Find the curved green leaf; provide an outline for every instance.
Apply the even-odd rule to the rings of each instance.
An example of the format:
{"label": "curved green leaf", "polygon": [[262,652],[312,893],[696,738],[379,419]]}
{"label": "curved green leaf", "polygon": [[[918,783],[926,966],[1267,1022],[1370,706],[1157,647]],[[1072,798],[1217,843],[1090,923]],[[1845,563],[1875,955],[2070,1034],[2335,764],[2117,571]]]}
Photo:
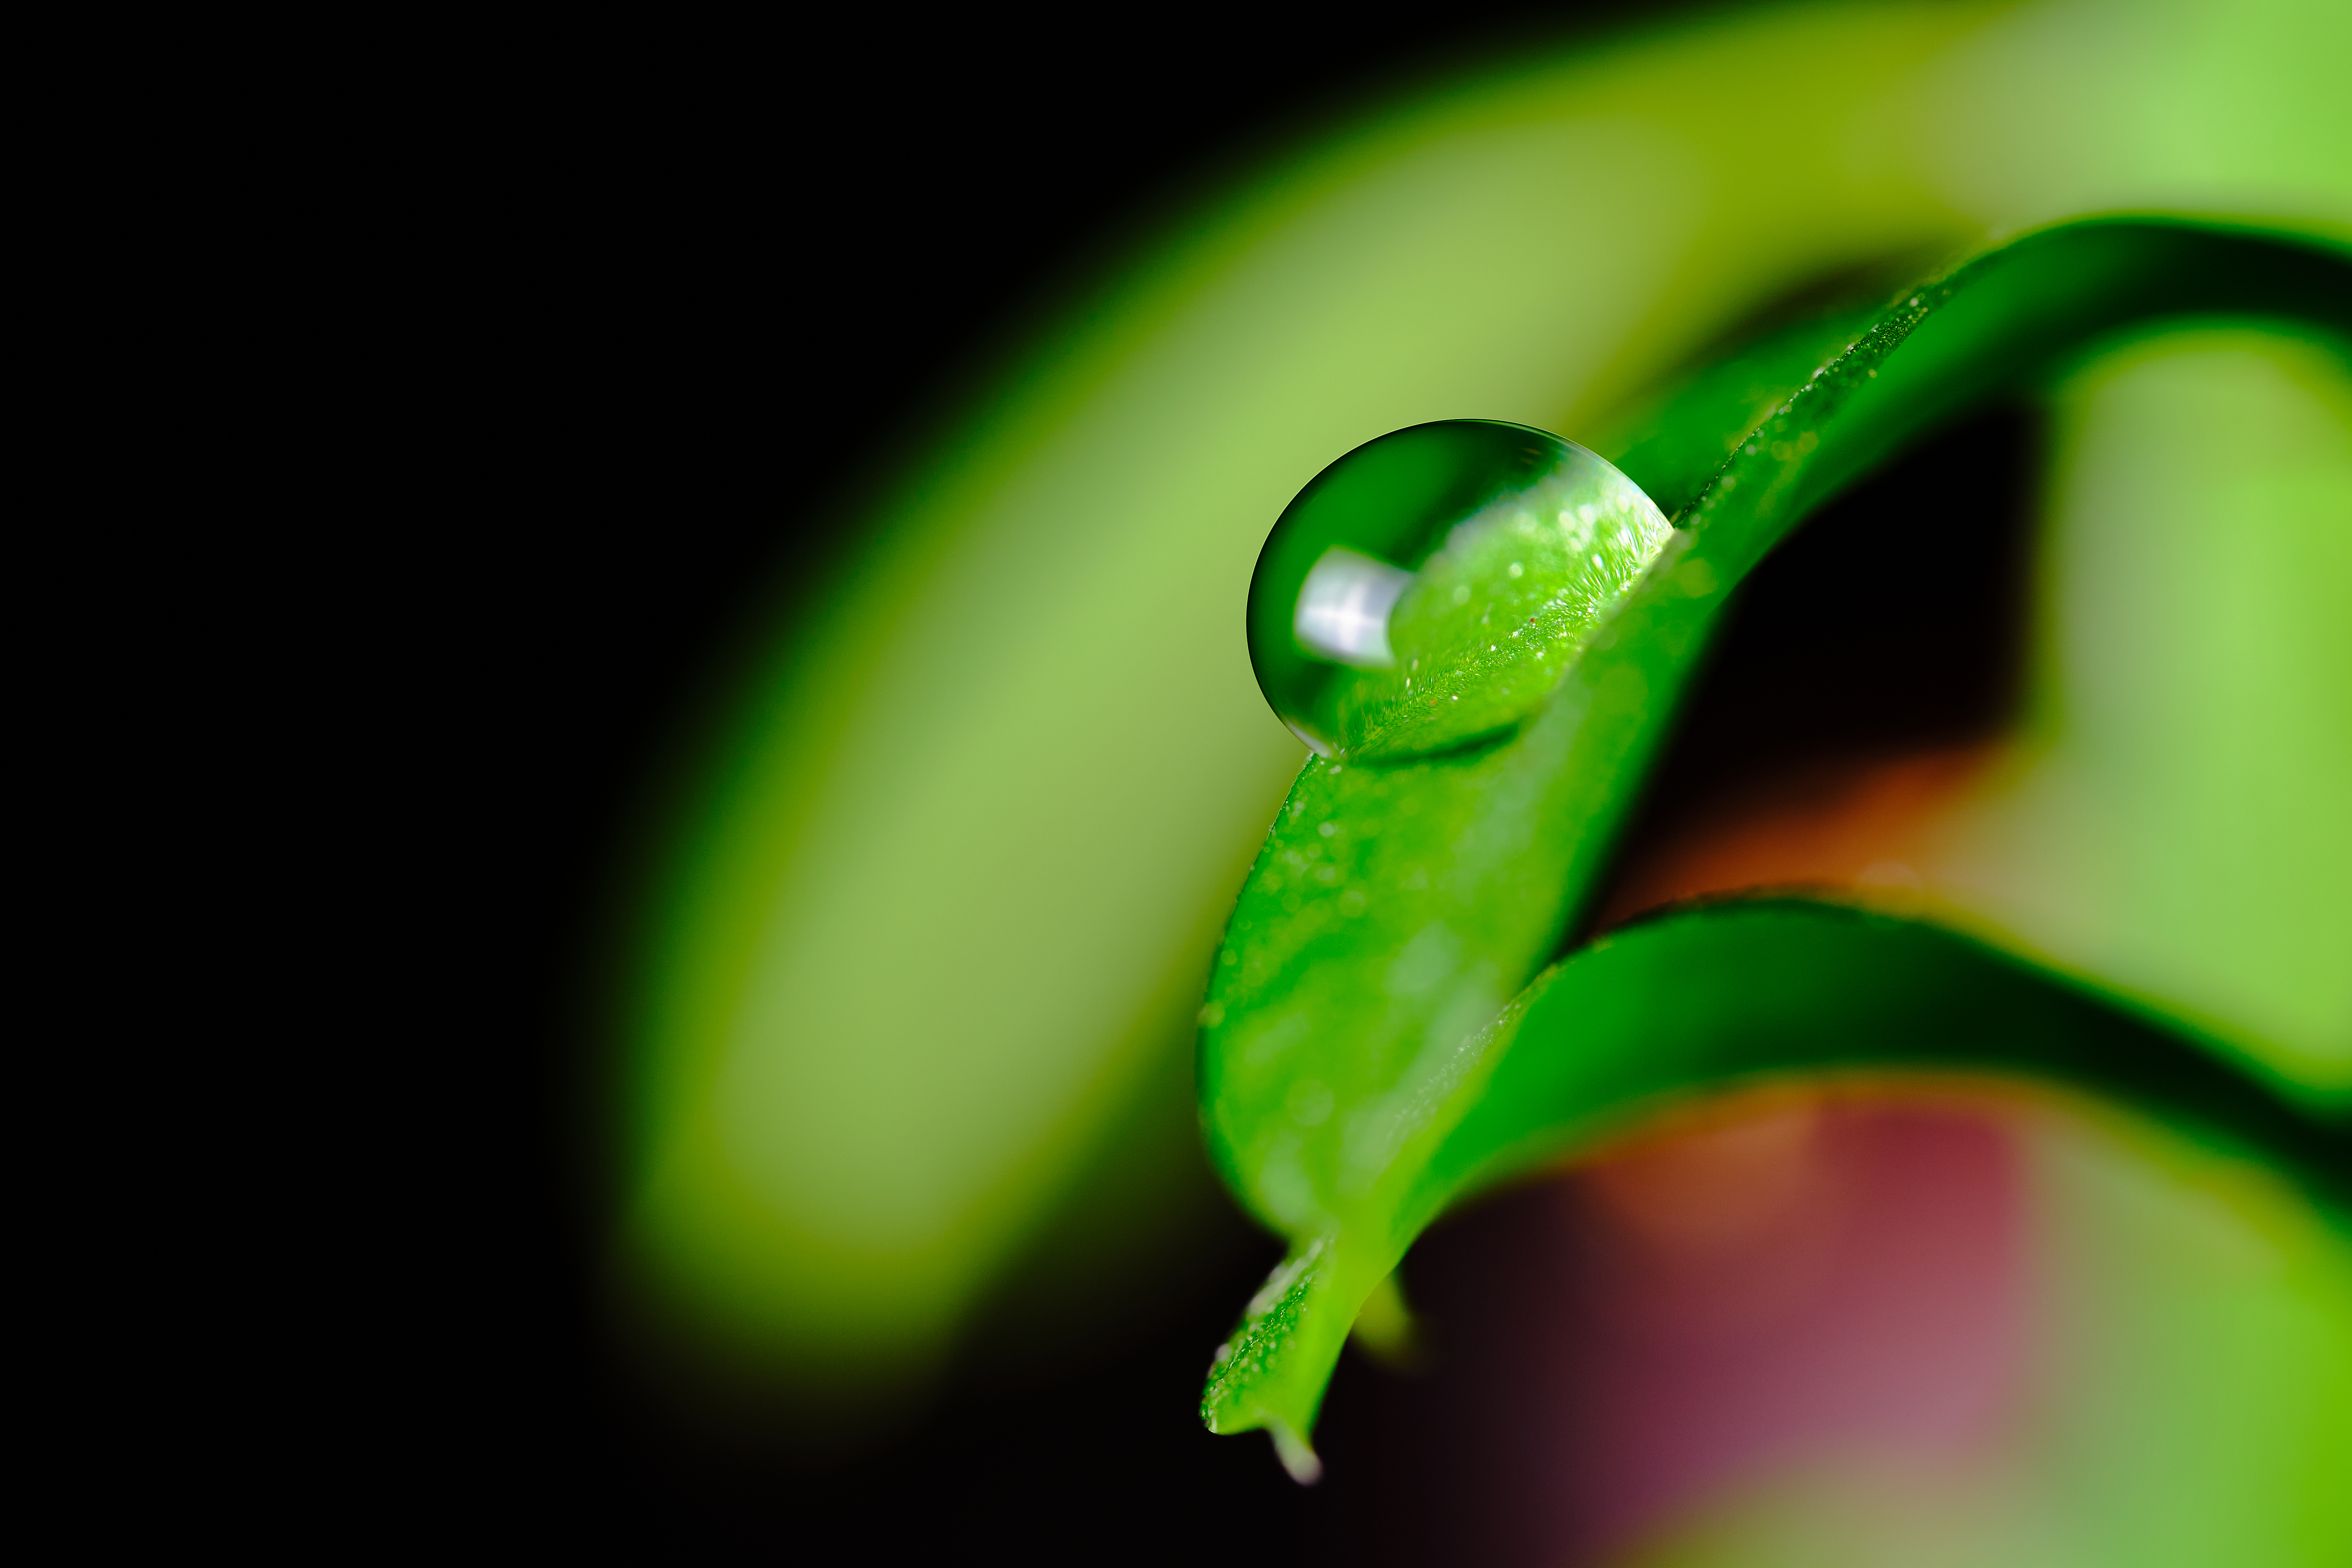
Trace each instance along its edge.
{"label": "curved green leaf", "polygon": [[2173,1023],[2139,1017],[1969,939],[1933,927],[1836,905],[1759,899],[1685,911],[1623,928],[1545,971],[1496,1022],[1486,1052],[1496,1063],[1481,1099],[1431,1154],[1399,1214],[1414,1231],[1455,1197],[1594,1142],[1615,1125],[1697,1085],[1718,1088],[1761,1075],[1868,1069],[2002,1074],[2090,1092],[2127,1105],[2198,1142],[2279,1167],[2339,1215],[2352,1215],[2352,1120],[2315,1110],[2240,1071],[2208,1044]]}
{"label": "curved green leaf", "polygon": [[[1292,1238],[1291,1253],[1213,1370],[1202,1411],[1213,1431],[1270,1427],[1297,1472],[1312,1464],[1304,1438],[1351,1320],[1423,1223],[1437,1155],[1485,1095],[1508,1037],[1490,1026],[1580,913],[1650,755],[1729,590],[1803,517],[1923,432],[2010,388],[2036,384],[2118,331],[2179,316],[2265,317],[2352,334],[2352,266],[2337,248],[2217,226],[2111,219],[2048,230],[1981,258],[1897,300],[1817,369],[1799,340],[1752,352],[1739,374],[1698,377],[1624,453],[1623,469],[1674,517],[1675,532],[1620,613],[1516,731],[1476,751],[1388,765],[1349,757],[1308,762],[1239,899],[1203,1008],[1200,1081],[1208,1142],[1223,1174],[1254,1212]],[[1754,423],[1758,374],[1786,376],[1786,397]]]}

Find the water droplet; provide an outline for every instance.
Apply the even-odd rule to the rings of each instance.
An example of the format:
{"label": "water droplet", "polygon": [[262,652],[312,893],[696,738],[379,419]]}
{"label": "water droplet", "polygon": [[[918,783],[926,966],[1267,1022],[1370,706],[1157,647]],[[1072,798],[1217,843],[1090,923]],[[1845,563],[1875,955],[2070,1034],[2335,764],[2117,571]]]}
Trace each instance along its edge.
{"label": "water droplet", "polygon": [[[1588,450],[1537,429],[1497,422],[1462,420],[1412,426],[1356,448],[1317,476],[1282,514],[1262,552],[1250,591],[1248,623],[1252,661],[1271,706],[1305,742],[1327,756],[1406,757],[1510,726],[1539,705],[1570,658],[1538,664],[1538,647],[1579,651],[1615,610],[1672,532],[1660,510],[1621,472]],[[1540,613],[1543,624],[1525,638],[1518,632]]]}

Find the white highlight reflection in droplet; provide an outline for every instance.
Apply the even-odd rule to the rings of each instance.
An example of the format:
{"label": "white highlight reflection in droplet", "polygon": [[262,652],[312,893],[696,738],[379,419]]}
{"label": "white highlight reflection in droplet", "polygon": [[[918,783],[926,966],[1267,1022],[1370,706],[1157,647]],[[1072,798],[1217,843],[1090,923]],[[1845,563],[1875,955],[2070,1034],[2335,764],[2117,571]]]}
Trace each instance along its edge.
{"label": "white highlight reflection in droplet", "polygon": [[1396,662],[1387,637],[1391,612],[1412,579],[1412,574],[1369,556],[1336,545],[1327,550],[1307,574],[1298,597],[1294,624],[1295,636],[1304,648],[1318,657],[1359,668],[1391,668]]}

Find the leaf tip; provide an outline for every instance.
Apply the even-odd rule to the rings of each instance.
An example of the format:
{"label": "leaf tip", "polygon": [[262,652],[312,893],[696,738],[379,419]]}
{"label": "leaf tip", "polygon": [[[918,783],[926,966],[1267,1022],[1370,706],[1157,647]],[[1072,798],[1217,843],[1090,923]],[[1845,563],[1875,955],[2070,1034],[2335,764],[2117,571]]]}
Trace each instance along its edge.
{"label": "leaf tip", "polygon": [[1276,1418],[1267,1422],[1267,1428],[1279,1460],[1293,1480],[1303,1487],[1316,1485],[1323,1476],[1323,1465],[1310,1445],[1286,1423]]}

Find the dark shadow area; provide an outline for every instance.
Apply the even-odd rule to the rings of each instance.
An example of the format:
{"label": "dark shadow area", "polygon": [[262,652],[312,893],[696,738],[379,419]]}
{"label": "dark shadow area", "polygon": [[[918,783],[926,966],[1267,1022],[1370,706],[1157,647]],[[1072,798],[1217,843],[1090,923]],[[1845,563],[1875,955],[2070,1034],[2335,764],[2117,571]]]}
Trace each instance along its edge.
{"label": "dark shadow area", "polygon": [[2001,403],[1939,431],[1829,503],[1773,552],[1738,590],[1680,710],[1615,858],[1620,868],[1637,863],[1727,801],[1793,787],[1906,753],[1990,740],[2017,717],[2025,650],[2032,542],[2043,454],[2042,416],[2033,406]]}

